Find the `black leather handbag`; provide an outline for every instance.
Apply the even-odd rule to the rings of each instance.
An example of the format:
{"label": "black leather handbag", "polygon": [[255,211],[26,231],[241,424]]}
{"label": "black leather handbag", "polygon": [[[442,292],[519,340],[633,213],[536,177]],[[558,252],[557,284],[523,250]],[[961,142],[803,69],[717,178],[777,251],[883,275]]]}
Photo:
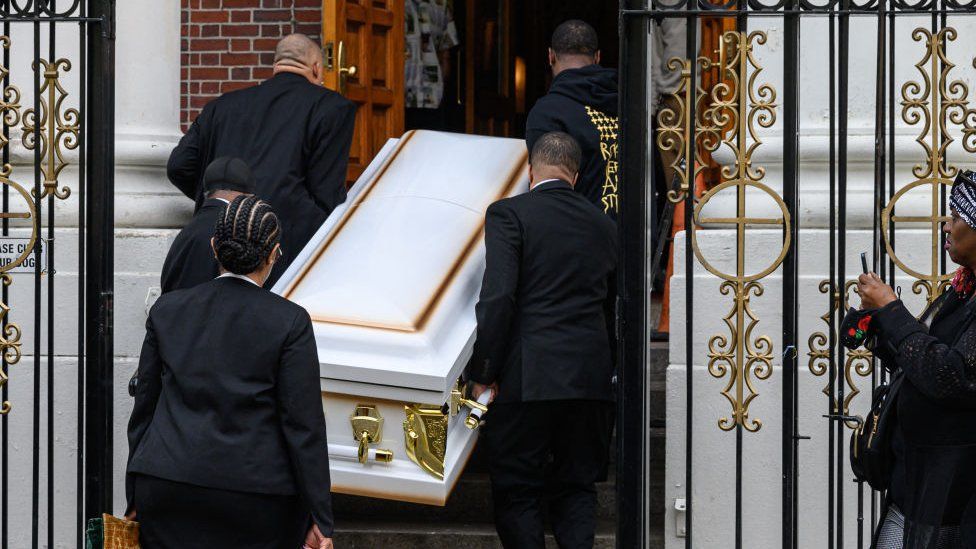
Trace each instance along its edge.
{"label": "black leather handbag", "polygon": [[890,487],[894,457],[891,443],[897,428],[897,398],[904,376],[899,370],[891,379],[888,384],[878,386],[873,393],[871,410],[862,423],[853,431],[850,441],[850,462],[853,473],[857,479],[866,482],[875,490],[886,490]]}

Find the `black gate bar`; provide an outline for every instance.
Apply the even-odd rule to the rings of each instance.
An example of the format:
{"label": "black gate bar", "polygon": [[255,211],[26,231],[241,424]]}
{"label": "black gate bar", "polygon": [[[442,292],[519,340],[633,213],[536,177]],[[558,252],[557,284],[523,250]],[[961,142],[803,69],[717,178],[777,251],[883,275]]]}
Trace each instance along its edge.
{"label": "black gate bar", "polygon": [[88,16],[101,20],[99,27],[90,29],[88,37],[88,56],[91,77],[89,94],[88,135],[89,158],[85,173],[89,188],[86,207],[87,232],[86,236],[87,258],[86,291],[86,392],[85,443],[86,463],[85,518],[99,517],[104,512],[112,512],[113,504],[112,484],[113,468],[113,311],[114,291],[113,276],[114,246],[114,112],[115,0],[90,0]]}
{"label": "black gate bar", "polygon": [[[619,24],[622,56],[629,61],[620,65],[620,154],[621,158],[619,224],[621,247],[618,272],[617,329],[618,336],[617,401],[618,410],[616,460],[617,548],[641,548],[646,544],[647,508],[646,487],[647,482],[646,441],[648,429],[645,411],[645,396],[648,343],[648,301],[650,297],[647,275],[650,245],[647,231],[654,226],[654,195],[646,183],[648,170],[653,169],[653,159],[648,157],[647,58],[649,20],[633,17],[621,17]],[[620,0],[621,10],[644,7],[644,0]]]}
{"label": "black gate bar", "polygon": [[[782,426],[782,511],[783,515],[782,548],[797,547],[798,533],[798,503],[796,498],[798,479],[798,375],[798,280],[800,207],[799,182],[799,84],[798,71],[800,64],[800,22],[798,14],[790,14],[785,17],[784,48],[784,109],[783,125],[784,185],[783,198],[792,220],[790,227],[790,239],[793,244],[783,262],[783,323],[782,346],[784,350],[782,364],[783,373]],[[789,8],[798,7],[798,0],[789,0]]]}

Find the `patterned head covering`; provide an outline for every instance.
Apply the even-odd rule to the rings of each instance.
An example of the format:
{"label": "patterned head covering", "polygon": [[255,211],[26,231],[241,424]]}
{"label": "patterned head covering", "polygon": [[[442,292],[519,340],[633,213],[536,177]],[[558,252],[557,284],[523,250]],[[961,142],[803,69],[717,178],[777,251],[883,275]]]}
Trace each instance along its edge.
{"label": "patterned head covering", "polygon": [[955,180],[951,191],[949,203],[950,207],[961,217],[970,228],[976,229],[976,173],[969,170],[960,171]]}

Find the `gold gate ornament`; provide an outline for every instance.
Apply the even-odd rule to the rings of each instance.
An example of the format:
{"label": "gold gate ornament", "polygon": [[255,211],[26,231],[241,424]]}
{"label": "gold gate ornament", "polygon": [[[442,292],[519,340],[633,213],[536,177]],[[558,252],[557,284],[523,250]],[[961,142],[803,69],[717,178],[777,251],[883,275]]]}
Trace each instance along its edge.
{"label": "gold gate ornament", "polygon": [[[902,271],[917,279],[911,287],[916,296],[924,291],[929,304],[942,295],[952,274],[942,274],[940,264],[940,225],[950,218],[942,214],[944,205],[940,191],[950,189],[958,170],[946,162],[946,152],[949,145],[955,140],[949,132],[950,123],[962,127],[964,148],[969,152],[976,152],[976,129],[972,122],[976,114],[968,108],[968,88],[962,80],[950,80],[949,73],[956,66],[946,56],[946,43],[955,40],[958,32],[950,26],[934,34],[923,26],[913,30],[912,37],[917,42],[924,42],[926,47],[923,57],[916,65],[923,81],[908,81],[901,88],[902,119],[911,126],[923,125],[916,141],[926,152],[925,164],[916,164],[911,171],[916,180],[905,185],[893,195],[882,211],[881,217],[882,237],[887,254]],[[911,268],[896,254],[888,232],[899,222],[923,223],[929,226],[931,234],[931,253],[928,273]],[[913,189],[927,186],[931,188],[931,201],[928,216],[899,216],[894,213],[896,204],[905,194]]]}
{"label": "gold gate ornament", "polygon": [[66,185],[58,189],[59,175],[66,166],[63,149],[73,150],[79,146],[80,117],[78,109],[72,108],[64,109],[64,102],[68,95],[60,82],[61,68],[66,72],[71,70],[71,64],[69,60],[62,58],[50,63],[43,59],[38,60],[44,70],[44,81],[40,89],[39,106],[39,114],[32,108],[24,111],[22,144],[29,150],[40,149],[39,155],[42,160],[41,170],[44,180],[40,199],[51,195],[64,201],[70,194],[70,190]]}
{"label": "gold gate ornament", "polygon": [[[6,288],[13,282],[9,271],[23,263],[34,251],[39,229],[33,199],[23,186],[12,180],[12,166],[7,162],[0,167],[0,185],[5,185],[15,190],[23,199],[26,206],[26,212],[0,212],[0,219],[23,219],[30,222],[31,230],[29,241],[23,252],[13,261],[0,267],[0,284]],[[18,324],[10,322],[8,316],[11,310],[8,304],[0,301],[0,320],[3,324],[0,334],[0,355],[7,366],[17,364],[22,357],[21,342],[21,330]],[[16,126],[21,121],[20,108],[21,91],[15,86],[7,84],[0,93],[0,117],[8,127]],[[12,407],[10,401],[3,401],[0,405],[0,416],[9,413]],[[0,47],[8,51],[12,42],[8,36],[0,36]],[[6,385],[9,378],[5,368],[0,368],[0,388]],[[0,81],[6,81],[9,75],[9,67],[0,66]],[[9,146],[9,139],[0,133],[0,150]]]}
{"label": "gold gate ornament", "polygon": [[[861,391],[855,381],[855,374],[863,378],[871,375],[874,371],[873,354],[866,349],[860,348],[846,352],[843,369],[843,380],[849,389],[841,404],[831,392],[831,383],[841,383],[841,370],[837,369],[828,377],[827,382],[821,392],[830,399],[832,414],[850,417],[850,404]],[[808,368],[813,375],[821,377],[829,372],[831,363],[830,338],[823,332],[816,332],[809,337],[808,342],[809,350],[808,355],[809,359]],[[839,292],[831,290],[830,280],[822,280],[819,285],[819,291],[824,294],[830,294],[830,308],[821,318],[829,327],[832,314],[839,309],[845,312],[850,308],[849,297],[850,293],[857,283],[853,280],[845,281],[843,300]],[[851,429],[859,428],[858,422],[851,420],[844,423]],[[836,330],[833,336],[837,337]]]}
{"label": "gold gate ornament", "polygon": [[[766,170],[752,165],[753,153],[762,142],[756,128],[768,129],[775,123],[776,93],[772,85],[756,83],[762,69],[753,55],[754,45],[766,44],[766,33],[759,31],[750,33],[730,31],[722,35],[716,63],[707,58],[698,58],[698,65],[705,70],[716,67],[724,78],[711,89],[711,106],[697,114],[706,92],[690,89],[691,61],[673,60],[668,63],[672,69],[682,67],[683,83],[674,97],[682,110],[681,115],[668,108],[659,113],[658,145],[667,150],[679,151],[679,157],[671,167],[678,168],[684,163],[680,190],[668,198],[675,202],[686,197],[692,182],[704,165],[700,158],[700,150],[714,152],[724,143],[735,156],[734,166],[724,166],[721,171],[722,182],[704,195],[694,209],[692,226],[686,228],[690,233],[690,243],[698,260],[706,270],[723,280],[719,291],[724,295],[732,295],[733,303],[724,320],[729,334],[716,334],[709,338],[708,371],[714,378],[728,378],[721,392],[731,405],[733,416],[719,418],[718,425],[725,432],[741,427],[751,432],[758,431],[762,425],[761,420],[749,417],[749,406],[758,395],[752,379],[765,380],[772,374],[773,342],[768,335],[754,335],[759,321],[750,305],[751,298],[761,296],[765,290],[760,281],[781,266],[791,245],[789,210],[779,194],[762,181]],[[705,223],[734,225],[736,233],[736,267],[734,273],[726,273],[712,264],[705,256],[697,240],[697,227]],[[778,256],[765,268],[753,273],[746,272],[746,250],[745,236],[748,228],[756,225],[781,228],[784,236]],[[735,190],[737,197],[735,217],[703,218],[703,209],[713,197],[726,190]],[[781,214],[775,217],[753,217],[748,214],[746,195],[750,188],[771,197]]]}

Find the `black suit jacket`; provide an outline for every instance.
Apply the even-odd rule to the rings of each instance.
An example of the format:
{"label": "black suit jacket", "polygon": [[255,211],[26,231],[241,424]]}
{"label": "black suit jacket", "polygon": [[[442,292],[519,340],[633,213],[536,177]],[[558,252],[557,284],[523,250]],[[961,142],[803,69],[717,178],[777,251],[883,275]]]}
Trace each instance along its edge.
{"label": "black suit jacket", "polygon": [[336,93],[315,85],[297,74],[281,73],[257,86],[228,93],[208,103],[171,154],[168,164],[168,177],[185,195],[195,200],[198,208],[203,204],[202,176],[210,162],[221,156],[239,157],[248,163],[257,181],[256,195],[269,203],[278,215],[282,226],[282,258],[276,265],[268,284],[273,283],[307,243],[335,207],[345,201],[347,161],[354,127],[355,105]]}
{"label": "black suit jacket", "polygon": [[498,401],[532,401],[566,399],[612,400],[613,359],[605,307],[617,263],[617,236],[614,222],[564,181],[553,181],[541,184],[528,193],[496,202],[488,208],[485,228],[486,269],[476,313],[478,324],[474,354],[466,372],[466,378],[485,384],[499,383]]}
{"label": "black suit jacket", "polygon": [[217,218],[223,211],[226,204],[219,199],[208,198],[186,226],[178,234],[168,252],[163,265],[161,276],[161,289],[164,294],[174,290],[190,288],[213,279],[219,274],[219,266],[214,254],[211,243]]}
{"label": "black suit jacket", "polygon": [[138,509],[139,501],[133,501],[133,472],[198,486],[263,494],[300,495],[310,508],[314,520],[327,537],[333,531],[327,437],[319,383],[319,366],[310,317],[304,309],[247,281],[226,276],[186,290],[175,291],[161,296],[150,312],[140,358],[134,406],[128,427],[129,455],[127,482],[128,504]]}

